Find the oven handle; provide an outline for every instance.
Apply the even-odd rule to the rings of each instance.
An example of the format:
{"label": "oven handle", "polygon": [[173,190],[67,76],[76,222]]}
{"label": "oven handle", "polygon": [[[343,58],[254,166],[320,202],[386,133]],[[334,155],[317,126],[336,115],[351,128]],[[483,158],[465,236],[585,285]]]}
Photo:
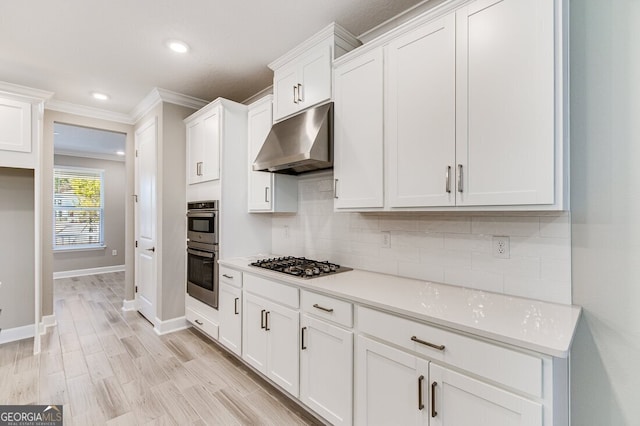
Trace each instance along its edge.
{"label": "oven handle", "polygon": [[211,252],[207,252],[196,250],[195,250],[188,248],[187,251],[190,254],[197,256],[213,259],[215,257],[215,253]]}
{"label": "oven handle", "polygon": [[211,218],[215,217],[215,211],[211,211],[209,212],[187,212],[187,217],[202,218]]}

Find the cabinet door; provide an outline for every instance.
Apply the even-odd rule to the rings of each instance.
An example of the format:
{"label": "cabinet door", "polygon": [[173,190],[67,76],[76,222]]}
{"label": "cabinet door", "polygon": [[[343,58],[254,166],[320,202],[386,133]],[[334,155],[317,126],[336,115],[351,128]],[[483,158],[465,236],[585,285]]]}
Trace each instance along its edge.
{"label": "cabinet door", "polygon": [[358,340],[356,360],[356,394],[356,425],[427,425],[429,420],[428,411],[428,362],[407,353],[374,341],[362,336],[358,336]]}
{"label": "cabinet door", "polygon": [[298,95],[299,101],[298,105],[299,109],[304,109],[331,98],[331,65],[332,63],[331,46],[324,45],[315,49],[300,60],[299,71],[299,83],[301,84]]}
{"label": "cabinet door", "polygon": [[298,398],[299,392],[299,316],[298,312],[274,303],[269,303],[266,315],[266,326],[268,337],[267,376],[277,384],[292,395]]}
{"label": "cabinet door", "polygon": [[386,79],[388,86],[386,109],[386,136],[388,164],[389,205],[393,207],[447,206],[455,203],[453,172],[455,161],[455,93],[455,15],[449,15],[427,24],[391,42],[387,48],[388,61]]}
{"label": "cabinet door", "polygon": [[273,192],[273,174],[268,172],[260,172],[252,170],[252,165],[264,142],[271,128],[272,122],[272,103],[265,101],[249,109],[248,116],[249,170],[249,179],[248,209],[250,212],[255,211],[269,211],[272,209]]}
{"label": "cabinet door", "polygon": [[430,425],[435,426],[442,426],[449,425],[454,426],[463,425],[486,426],[502,425],[507,426],[542,426],[542,405],[464,375],[431,363],[430,368],[430,387],[435,392],[430,401],[435,401],[435,406],[428,407],[431,417]]}
{"label": "cabinet door", "polygon": [[298,76],[298,63],[293,63],[274,72],[274,115],[273,120],[276,121],[299,110],[298,85],[300,82]]}
{"label": "cabinet door", "polygon": [[384,206],[383,193],[383,61],[382,49],[380,48],[339,66],[335,71],[335,133],[334,145],[335,153],[334,160],[335,196],[334,205],[336,209],[347,208],[380,208]]}
{"label": "cabinet door", "polygon": [[230,350],[240,356],[241,352],[242,322],[241,304],[242,296],[242,290],[238,288],[222,283],[219,287],[219,341]]}
{"label": "cabinet door", "polygon": [[200,183],[203,164],[203,126],[201,120],[197,120],[188,124],[186,128],[187,134],[187,174],[188,184]]}
{"label": "cabinet door", "polygon": [[0,150],[5,150],[23,152],[31,152],[31,105],[27,102],[23,102],[7,99],[0,99]]}
{"label": "cabinet door", "polygon": [[200,181],[206,181],[220,179],[220,133],[221,109],[216,108],[205,115],[202,120],[203,144],[203,155],[200,161],[204,161]]}
{"label": "cabinet door", "polygon": [[459,205],[493,205],[550,204],[554,202],[554,0],[477,0],[457,11],[457,120],[457,163],[462,167],[462,186],[457,193]]}
{"label": "cabinet door", "polygon": [[337,425],[352,425],[353,352],[353,333],[304,314],[302,318],[301,326],[300,379],[300,398],[304,404],[308,406],[332,424]]}
{"label": "cabinet door", "polygon": [[245,292],[243,298],[242,357],[246,362],[265,375],[267,371],[267,332],[265,328],[265,317],[266,309],[264,305],[265,301],[259,297]]}

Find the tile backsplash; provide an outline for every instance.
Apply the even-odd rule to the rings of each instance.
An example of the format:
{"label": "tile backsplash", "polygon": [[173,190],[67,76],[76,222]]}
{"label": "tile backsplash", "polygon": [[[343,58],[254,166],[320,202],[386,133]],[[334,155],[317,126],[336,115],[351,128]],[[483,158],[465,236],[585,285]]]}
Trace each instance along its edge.
{"label": "tile backsplash", "polygon": [[[332,175],[324,174],[300,179],[298,187],[299,194],[299,210],[297,214],[277,214],[272,217],[272,252],[283,255],[299,255],[322,260],[329,260],[350,267],[423,280],[432,281],[566,304],[571,304],[571,265],[570,216],[565,212],[441,212],[336,213],[333,209]],[[510,256],[507,260],[493,256],[492,236],[509,236]],[[385,236],[389,236],[387,248],[384,243]]]}

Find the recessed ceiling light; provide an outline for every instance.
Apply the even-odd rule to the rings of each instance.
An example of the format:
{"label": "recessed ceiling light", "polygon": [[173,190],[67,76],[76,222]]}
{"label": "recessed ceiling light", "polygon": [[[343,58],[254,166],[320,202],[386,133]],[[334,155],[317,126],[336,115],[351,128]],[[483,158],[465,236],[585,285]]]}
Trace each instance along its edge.
{"label": "recessed ceiling light", "polygon": [[122,156],[126,155],[125,154],[125,152],[123,151],[117,151],[116,154]]}
{"label": "recessed ceiling light", "polygon": [[98,100],[105,101],[109,99],[109,96],[106,94],[98,92],[92,92],[92,96],[93,98]]}
{"label": "recessed ceiling light", "polygon": [[185,43],[181,41],[177,40],[171,40],[167,42],[167,46],[173,51],[179,53],[185,53],[189,51],[189,46]]}

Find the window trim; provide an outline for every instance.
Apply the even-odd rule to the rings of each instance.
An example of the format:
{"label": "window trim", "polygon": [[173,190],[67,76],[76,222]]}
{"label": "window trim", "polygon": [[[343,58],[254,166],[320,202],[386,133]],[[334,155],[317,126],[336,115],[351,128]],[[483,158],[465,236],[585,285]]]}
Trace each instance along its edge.
{"label": "window trim", "polygon": [[[105,181],[104,177],[105,173],[105,169],[60,165],[54,165],[53,170],[53,189],[52,194],[53,198],[52,207],[52,248],[54,252],[87,251],[106,249],[104,224],[105,204]],[[92,173],[98,175],[100,180],[100,203],[101,207],[88,207],[84,208],[64,206],[58,207],[55,204],[55,183],[56,175],[58,170],[82,172],[87,173]],[[99,235],[99,242],[90,244],[56,245],[56,212],[61,210],[94,210],[100,212]]]}

